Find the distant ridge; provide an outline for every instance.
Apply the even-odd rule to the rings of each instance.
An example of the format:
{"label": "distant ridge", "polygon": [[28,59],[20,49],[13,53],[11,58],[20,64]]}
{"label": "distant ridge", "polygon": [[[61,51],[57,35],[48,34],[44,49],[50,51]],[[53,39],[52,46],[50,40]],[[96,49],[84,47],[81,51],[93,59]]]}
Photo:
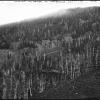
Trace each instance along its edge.
{"label": "distant ridge", "polygon": [[[6,27],[10,26],[8,27],[21,24],[29,23],[33,23],[32,22],[34,23],[37,22],[41,22],[41,20],[45,20],[46,19],[60,17],[68,15],[66,16],[68,16],[79,13],[85,10],[86,9],[87,10],[88,9],[92,9],[95,7],[88,7],[84,8],[78,7],[79,8],[75,8],[63,9],[58,11],[51,14],[46,15],[36,18],[32,19],[34,18],[29,19],[21,20],[23,21],[14,22],[2,25],[0,25],[0,28],[5,27]],[[95,8],[97,8],[96,6]]]}

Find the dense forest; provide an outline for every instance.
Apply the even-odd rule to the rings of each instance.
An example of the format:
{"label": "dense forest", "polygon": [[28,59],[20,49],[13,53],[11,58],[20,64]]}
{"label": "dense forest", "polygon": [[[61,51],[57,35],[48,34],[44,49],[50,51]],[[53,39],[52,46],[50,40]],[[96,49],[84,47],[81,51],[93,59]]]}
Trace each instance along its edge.
{"label": "dense forest", "polygon": [[88,72],[93,70],[97,70],[100,69],[99,67],[100,53],[100,33],[99,35],[100,29],[100,8],[98,7],[91,7],[87,8],[80,8],[65,10],[65,13],[59,16],[51,15],[53,16],[28,21],[6,25],[0,27],[0,66],[1,70],[0,74],[1,74],[0,78],[1,90],[1,98],[10,98],[8,99],[15,98],[13,99],[19,98],[19,99],[23,98],[28,99],[29,95],[34,97],[34,93],[41,93],[48,89],[48,88],[55,87],[60,84],[61,81],[66,80],[72,80],[76,78],[81,75],[83,75]]}
{"label": "dense forest", "polygon": [[68,15],[67,12],[61,16],[56,17],[52,17],[42,18],[32,21],[34,22],[30,21],[28,23],[28,21],[20,23],[9,25],[2,26],[0,29],[0,36],[1,34],[4,39],[3,40],[7,41],[7,43],[11,44],[13,42],[17,42],[22,40],[35,41],[40,41],[44,39],[53,39],[55,37],[60,37],[66,34],[72,34],[73,39],[74,38],[76,37],[76,38],[80,36],[91,32],[95,32],[96,29],[96,33],[98,33],[100,29],[98,28],[100,27],[99,22],[100,20],[99,15],[99,11],[100,9],[95,7],[91,8],[81,8],[73,9],[69,10]]}

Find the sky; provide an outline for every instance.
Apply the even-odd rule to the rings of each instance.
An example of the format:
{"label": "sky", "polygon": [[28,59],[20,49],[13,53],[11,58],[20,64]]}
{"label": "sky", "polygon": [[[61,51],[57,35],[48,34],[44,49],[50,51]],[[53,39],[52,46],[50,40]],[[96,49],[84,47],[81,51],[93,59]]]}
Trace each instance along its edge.
{"label": "sky", "polygon": [[100,1],[69,1],[63,2],[65,1],[60,2],[62,1],[56,2],[45,1],[43,2],[44,1],[40,2],[36,2],[30,1],[32,2],[27,1],[23,2],[25,1],[21,2],[20,0],[20,2],[16,1],[18,2],[12,1],[0,1],[0,25],[4,25],[6,24],[18,22],[29,19],[33,19],[38,18],[42,16],[46,16],[51,14],[62,10],[62,9],[66,9],[79,7],[83,7],[98,6],[100,5]]}

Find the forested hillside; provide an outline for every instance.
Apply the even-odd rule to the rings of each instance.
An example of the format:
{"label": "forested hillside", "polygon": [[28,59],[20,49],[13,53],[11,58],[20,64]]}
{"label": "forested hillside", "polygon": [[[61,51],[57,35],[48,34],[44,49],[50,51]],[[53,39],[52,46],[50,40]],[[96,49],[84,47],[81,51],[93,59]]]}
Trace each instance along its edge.
{"label": "forested hillside", "polygon": [[33,21],[19,23],[16,25],[17,24],[12,25],[14,24],[10,25],[12,26],[8,25],[6,27],[6,25],[0,28],[0,34],[5,38],[7,42],[11,44],[13,42],[17,42],[23,40],[36,41],[40,41],[44,39],[53,39],[55,37],[59,37],[64,35],[65,34],[72,34],[72,37],[78,37],[82,35],[82,36],[88,32],[94,32],[98,33],[100,29],[99,30],[100,24],[99,26],[100,17],[99,19],[100,14],[99,13],[100,9],[95,7],[93,8],[81,8],[73,9],[69,10],[68,15],[66,9],[66,13],[59,17],[50,17],[38,19]]}
{"label": "forested hillside", "polygon": [[1,98],[10,98],[8,99],[15,98],[13,99],[19,98],[19,99],[23,98],[28,99],[29,96],[34,97],[35,93],[39,94],[49,90],[51,88],[55,88],[55,87],[60,85],[62,81],[68,81],[73,80],[80,76],[84,76],[86,72],[87,73],[95,70],[100,70],[100,36],[100,8],[98,7],[90,7],[88,8],[80,8],[65,10],[63,14],[59,16],[51,15],[50,17],[46,17],[34,20],[26,21],[23,22],[6,25],[0,27],[0,68],[1,68],[0,72],[1,76],[0,75],[1,93]]}

